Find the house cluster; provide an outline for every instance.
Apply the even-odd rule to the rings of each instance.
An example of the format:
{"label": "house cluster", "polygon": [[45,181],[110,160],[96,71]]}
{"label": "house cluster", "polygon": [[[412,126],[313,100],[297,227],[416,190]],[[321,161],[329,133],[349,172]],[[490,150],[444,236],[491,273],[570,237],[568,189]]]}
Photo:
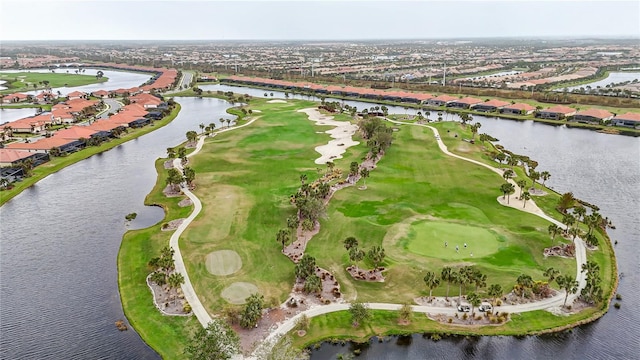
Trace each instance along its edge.
{"label": "house cluster", "polygon": [[312,83],[294,82],[272,79],[231,76],[220,81],[238,84],[274,88],[285,91],[311,91],[317,94],[329,94],[339,96],[355,97],[388,101],[396,101],[414,103],[434,107],[443,107],[514,115],[526,115],[535,114],[538,118],[559,120],[566,119],[573,121],[587,123],[602,123],[609,120],[612,125],[631,127],[640,127],[640,113],[628,113],[617,116],[605,110],[595,109],[578,110],[567,106],[556,106],[536,111],[535,107],[525,103],[512,103],[495,99],[484,100],[471,97],[460,98],[444,94],[437,96],[431,94],[399,91],[389,91],[374,89],[353,87],[327,86]]}
{"label": "house cluster", "polygon": [[[145,94],[139,100],[123,107],[119,112],[105,119],[97,120],[88,125],[75,125],[53,132],[49,137],[42,137],[35,141],[29,142],[15,142],[7,144],[4,148],[0,148],[0,167],[14,167],[13,171],[5,170],[1,172],[3,177],[13,176],[13,180],[20,175],[20,163],[32,159],[34,167],[49,159],[49,155],[57,155],[76,152],[89,144],[97,144],[116,137],[128,128],[138,128],[149,124],[154,120],[162,117],[162,111],[168,109],[168,105],[160,99],[152,95]],[[44,122],[51,123],[52,119],[52,113],[47,113],[36,116]]]}

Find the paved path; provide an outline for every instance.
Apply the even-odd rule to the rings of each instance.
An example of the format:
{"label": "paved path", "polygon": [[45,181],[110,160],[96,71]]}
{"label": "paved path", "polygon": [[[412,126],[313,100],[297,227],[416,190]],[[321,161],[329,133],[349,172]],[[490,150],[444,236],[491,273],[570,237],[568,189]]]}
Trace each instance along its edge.
{"label": "paved path", "polygon": [[[332,304],[316,306],[298,314],[292,318],[285,320],[269,335],[253,353],[250,359],[257,359],[258,354],[266,354],[276,341],[294,328],[299,318],[304,314],[309,318],[320,315],[338,311],[348,310],[349,303],[336,303]],[[503,305],[498,308],[501,312],[517,313],[555,308],[559,308],[564,304],[565,291],[559,291],[555,296],[543,300],[530,303],[513,305]],[[582,264],[586,264],[586,249],[583,240],[577,237],[574,241],[576,248],[576,278],[579,284],[578,291],[568,297],[567,303],[572,303],[586,284],[585,274],[581,272]],[[431,126],[420,124],[408,123],[386,119],[388,121],[398,124],[420,126],[431,129],[436,137],[437,142],[441,151],[450,156],[482,166],[496,173],[502,177],[503,172],[499,169],[475,160],[467,158],[451,153],[441,139],[437,129]],[[498,199],[500,204],[531,213],[543,218],[564,228],[564,224],[548,216],[531,200],[527,201],[526,208],[521,200],[513,199],[507,204],[500,195]],[[458,312],[456,307],[450,307],[423,305],[415,305],[411,308],[416,312],[452,315]],[[402,305],[386,303],[368,303],[369,308],[376,310],[399,310]],[[516,189],[518,187],[513,180],[509,179]]]}
{"label": "paved path", "polygon": [[[194,203],[194,210],[180,225],[172,235],[170,239],[170,246],[174,251],[174,258],[176,271],[183,275],[185,281],[181,287],[186,299],[192,307],[192,311],[204,328],[213,320],[200,301],[193,287],[184,263],[179,246],[179,238],[184,231],[199,214],[202,209],[202,204],[198,197],[193,194],[187,187],[183,186],[181,191]],[[211,137],[219,133],[235,130],[252,124],[258,118],[257,116],[243,125],[221,129],[213,133]],[[193,152],[187,155],[188,158],[197,154],[202,148],[207,135],[201,135]],[[180,159],[174,159],[173,166],[182,172],[184,170]]]}

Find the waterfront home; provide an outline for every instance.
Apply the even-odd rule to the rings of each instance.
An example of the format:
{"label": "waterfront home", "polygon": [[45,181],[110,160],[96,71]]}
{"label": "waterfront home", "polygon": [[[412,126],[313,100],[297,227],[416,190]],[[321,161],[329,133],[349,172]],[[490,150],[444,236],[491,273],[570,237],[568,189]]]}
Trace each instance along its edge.
{"label": "waterfront home", "polygon": [[12,149],[0,148],[0,167],[13,167],[18,166],[20,162],[26,161],[29,159],[33,160],[34,165],[43,163],[49,160],[49,156],[45,154],[38,153],[34,153],[26,151],[16,150]]}
{"label": "waterfront home", "polygon": [[628,113],[617,115],[611,120],[611,124],[615,126],[623,126],[627,127],[640,128],[640,113],[634,113],[628,112]]}
{"label": "waterfront home", "polygon": [[559,120],[572,116],[576,113],[576,110],[570,107],[559,105],[548,108],[541,110],[536,113],[536,117],[544,119],[548,119]]}
{"label": "waterfront home", "polygon": [[15,93],[13,94],[5,95],[2,99],[2,103],[9,104],[14,103],[25,102],[30,101],[31,97],[31,95],[20,93]]}
{"label": "waterfront home", "polygon": [[600,123],[604,121],[611,120],[614,115],[608,111],[600,109],[589,109],[583,110],[577,112],[570,120],[572,121],[584,123]]}
{"label": "waterfront home", "polygon": [[52,107],[52,111],[54,123],[58,124],[75,122],[80,116],[95,113],[97,107],[101,102],[97,100],[76,99],[74,100],[68,100],[62,103],[57,104]]}
{"label": "waterfront home", "polygon": [[488,101],[481,103],[473,105],[472,108],[473,110],[483,112],[494,112],[500,110],[511,103],[507,102],[493,99]]}
{"label": "waterfront home", "polygon": [[13,133],[26,133],[37,134],[44,131],[47,127],[47,125],[52,123],[52,113],[43,113],[38,115],[19,119],[15,121],[10,122],[1,126],[2,129],[9,130]]}
{"label": "waterfront home", "polygon": [[137,104],[142,105],[146,109],[153,108],[157,108],[163,101],[157,97],[150,94],[144,93],[140,93],[140,94],[133,96],[129,98],[131,102]]}
{"label": "waterfront home", "polygon": [[45,153],[49,153],[50,149],[57,148],[61,150],[61,151],[69,153],[74,152],[84,147],[84,143],[80,140],[68,139],[52,136],[54,137],[44,138],[31,143],[21,143],[23,142],[7,144],[4,148],[16,150],[22,150],[30,152]]}
{"label": "waterfront home", "polygon": [[506,114],[523,115],[527,115],[531,114],[535,111],[535,107],[525,103],[514,103],[516,104],[512,104],[504,106],[500,111],[501,113]]}
{"label": "waterfront home", "polygon": [[449,102],[457,100],[459,99],[455,97],[447,95],[442,95],[435,97],[427,101],[427,104],[431,106],[440,106],[447,105]]}
{"label": "waterfront home", "polygon": [[73,126],[66,129],[60,130],[54,133],[53,137],[66,139],[73,140],[85,139],[89,139],[96,136],[99,132],[90,128],[86,126]]}
{"label": "waterfront home", "polygon": [[79,91],[74,91],[68,94],[67,95],[68,100],[72,100],[85,99],[87,98],[87,94],[83,92]]}
{"label": "waterfront home", "polygon": [[451,101],[446,104],[447,107],[452,107],[464,109],[468,109],[475,105],[482,103],[482,100],[480,99],[470,97],[466,97],[464,98],[458,99]]}
{"label": "waterfront home", "polygon": [[109,92],[105,90],[97,90],[99,91],[92,92],[92,96],[99,98],[105,98],[109,96]]}

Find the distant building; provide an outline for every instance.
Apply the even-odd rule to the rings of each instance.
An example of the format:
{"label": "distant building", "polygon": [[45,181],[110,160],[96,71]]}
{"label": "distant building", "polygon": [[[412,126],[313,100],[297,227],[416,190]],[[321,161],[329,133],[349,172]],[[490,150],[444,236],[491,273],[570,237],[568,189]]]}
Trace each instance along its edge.
{"label": "distant building", "polygon": [[637,128],[640,127],[640,113],[633,113],[630,112],[616,116],[611,120],[611,124],[615,126],[621,126]]}
{"label": "distant building", "polygon": [[612,119],[614,115],[608,111],[600,109],[586,109],[588,110],[583,110],[576,113],[571,120],[572,121],[584,123],[600,123],[604,121]]}
{"label": "distant building", "polygon": [[535,111],[535,107],[532,106],[528,104],[522,103],[517,103],[515,104],[507,105],[500,109],[500,112],[504,114],[524,115],[528,115],[531,114]]}
{"label": "distant building", "polygon": [[559,120],[572,116],[576,113],[576,110],[572,108],[565,106],[559,105],[546,109],[540,110],[536,115],[536,117],[544,119],[548,119]]}
{"label": "distant building", "polygon": [[499,100],[497,100],[493,99],[482,103],[476,104],[472,106],[473,110],[484,112],[493,112],[497,111],[510,104],[511,103]]}

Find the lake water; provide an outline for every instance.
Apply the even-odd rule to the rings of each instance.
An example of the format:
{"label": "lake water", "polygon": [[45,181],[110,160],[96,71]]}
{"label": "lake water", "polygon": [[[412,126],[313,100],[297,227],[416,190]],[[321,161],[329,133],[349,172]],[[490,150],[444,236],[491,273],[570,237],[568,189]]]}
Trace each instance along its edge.
{"label": "lake water", "polygon": [[[637,78],[640,82],[640,72],[610,72],[607,78],[589,83],[571,87],[568,88],[569,92],[575,89],[586,88],[586,86],[591,86],[594,90],[598,85],[602,88],[609,84],[615,83],[619,83],[627,81],[632,81]],[[558,89],[561,91],[564,89]]]}
{"label": "lake water", "polygon": [[[166,156],[166,148],[186,141],[185,132],[199,129],[197,124],[215,122],[219,128],[218,118],[230,116],[224,111],[230,106],[223,100],[186,98],[177,100],[184,106],[175,120],[165,127],[70,166],[44,179],[0,207],[0,332],[0,359],[159,359],[158,355],[143,342],[131,327],[129,331],[119,332],[113,322],[124,318],[118,292],[116,259],[123,233],[129,228],[147,227],[161,220],[163,216],[162,208],[143,206],[144,198],[156,182],[155,159]],[[134,211],[139,215],[128,228],[125,224],[124,216]]]}
{"label": "lake water", "polygon": [[[90,75],[94,76],[101,70],[109,80],[105,82],[74,87],[61,87],[52,89],[53,93],[59,91],[65,96],[69,93],[75,91],[81,91],[87,93],[99,90],[108,90],[106,91],[116,90],[121,88],[126,89],[139,86],[147,81],[152,77],[151,73],[143,73],[120,71],[105,69],[85,68],[85,72],[79,73],[82,75]],[[3,73],[30,72],[43,73],[50,73],[52,70],[44,69],[31,69],[27,70],[2,70]],[[75,68],[59,68],[54,70],[57,73],[64,73],[75,74]],[[23,92],[29,94],[35,94],[41,92],[41,90]]]}

